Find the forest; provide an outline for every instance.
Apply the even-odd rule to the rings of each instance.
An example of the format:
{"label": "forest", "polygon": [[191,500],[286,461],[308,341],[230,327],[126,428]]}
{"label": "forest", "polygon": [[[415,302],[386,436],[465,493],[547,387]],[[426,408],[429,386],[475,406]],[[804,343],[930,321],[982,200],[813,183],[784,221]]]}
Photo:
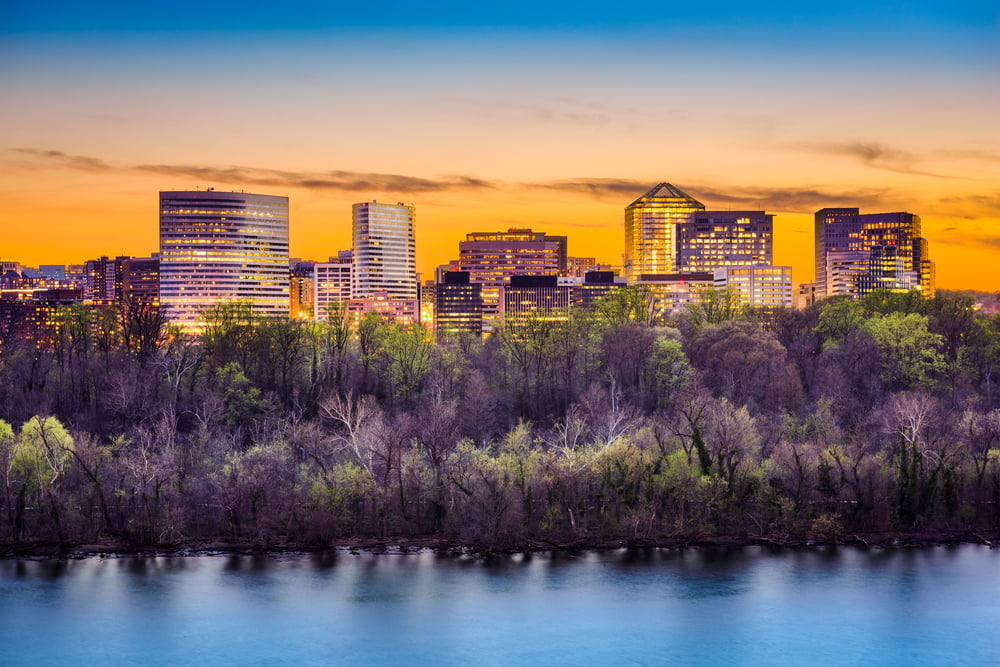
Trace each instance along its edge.
{"label": "forest", "polygon": [[442,336],[369,316],[354,330],[343,308],[333,307],[326,321],[256,320],[246,304],[222,304],[207,313],[205,330],[195,337],[171,328],[154,309],[135,303],[101,309],[65,306],[52,335],[41,341],[8,329],[0,343],[0,545],[114,544],[126,549],[216,543],[275,548],[324,547],[350,540],[433,540],[482,550],[613,544],[651,545],[715,539],[833,541],[899,534],[997,536],[1000,515],[1000,316],[982,315],[969,295],[942,291],[929,300],[916,293],[876,293],[860,300],[826,299],[804,310],[742,308],[731,293],[710,291],[679,318],[661,318],[650,293],[630,286],[561,322],[544,317],[499,325],[490,337]]}

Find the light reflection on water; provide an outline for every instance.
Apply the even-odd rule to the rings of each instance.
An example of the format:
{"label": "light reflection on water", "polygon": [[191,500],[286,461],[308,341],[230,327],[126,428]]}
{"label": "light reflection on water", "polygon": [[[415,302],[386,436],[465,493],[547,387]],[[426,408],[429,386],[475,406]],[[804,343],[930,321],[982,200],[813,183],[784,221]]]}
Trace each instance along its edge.
{"label": "light reflection on water", "polygon": [[775,550],[762,548],[655,550],[517,555],[479,559],[424,552],[386,554],[339,552],[258,556],[143,557],[0,561],[0,664],[346,664],[667,664],[855,664],[1000,663],[1000,641],[994,638],[1000,615],[1000,552],[973,545],[921,549],[863,551],[854,549]]}

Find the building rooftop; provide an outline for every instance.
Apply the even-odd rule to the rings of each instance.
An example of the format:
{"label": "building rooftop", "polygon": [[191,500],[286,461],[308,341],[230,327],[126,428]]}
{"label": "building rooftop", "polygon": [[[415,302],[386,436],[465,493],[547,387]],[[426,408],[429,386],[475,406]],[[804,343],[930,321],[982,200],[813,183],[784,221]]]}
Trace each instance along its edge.
{"label": "building rooftop", "polygon": [[662,199],[666,198],[673,199],[682,199],[687,200],[702,208],[703,204],[670,183],[661,182],[630,204],[631,207],[645,200],[654,199]]}

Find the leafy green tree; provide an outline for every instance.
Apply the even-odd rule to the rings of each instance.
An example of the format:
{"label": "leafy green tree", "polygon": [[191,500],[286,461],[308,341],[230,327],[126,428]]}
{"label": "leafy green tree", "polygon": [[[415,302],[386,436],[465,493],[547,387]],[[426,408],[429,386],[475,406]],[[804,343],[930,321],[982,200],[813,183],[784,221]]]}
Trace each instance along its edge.
{"label": "leafy green tree", "polygon": [[906,314],[897,312],[886,315],[875,315],[864,322],[864,328],[878,345],[881,363],[880,373],[890,391],[895,391],[930,387],[945,368],[944,359],[941,353],[942,337],[928,331],[928,317],[914,313]]}
{"label": "leafy green tree", "polygon": [[820,304],[818,322],[815,331],[821,338],[825,347],[841,342],[864,327],[865,315],[864,308],[856,301],[845,298],[833,298],[825,300]]}
{"label": "leafy green tree", "polygon": [[405,327],[397,323],[393,323],[386,326],[382,342],[382,350],[385,372],[385,383],[391,388],[390,393],[394,398],[407,402],[414,399],[419,392],[430,369],[434,345],[433,338],[429,331],[421,326]]}
{"label": "leafy green tree", "polygon": [[606,325],[614,328],[631,325],[644,326],[652,326],[658,321],[656,297],[649,285],[630,285],[612,289],[596,303],[596,307],[599,319]]}
{"label": "leafy green tree", "polygon": [[60,542],[65,538],[61,517],[61,501],[59,490],[72,456],[73,439],[56,417],[43,417],[34,416],[22,426],[19,437],[14,447],[10,475],[19,482],[18,496],[15,509],[15,540],[20,533],[23,523],[23,514],[28,500],[34,500],[48,509],[57,538]]}
{"label": "leafy green tree", "polygon": [[697,300],[689,305],[685,313],[687,320],[697,328],[707,324],[719,324],[723,322],[745,318],[750,314],[751,310],[742,300],[739,290],[735,288],[729,287],[720,289],[712,288],[703,289],[698,294]]}
{"label": "leafy green tree", "polygon": [[898,292],[886,290],[878,290],[860,298],[860,305],[867,314],[880,314],[885,315],[893,313],[912,314],[924,314],[928,308],[928,300],[919,290],[911,290],[904,292]]}

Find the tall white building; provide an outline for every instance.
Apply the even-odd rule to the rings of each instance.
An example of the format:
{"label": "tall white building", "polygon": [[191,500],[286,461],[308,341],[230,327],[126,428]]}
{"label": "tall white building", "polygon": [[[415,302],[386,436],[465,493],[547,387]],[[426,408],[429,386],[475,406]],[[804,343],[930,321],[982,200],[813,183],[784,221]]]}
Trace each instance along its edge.
{"label": "tall white building", "polygon": [[314,311],[314,320],[322,321],[327,319],[331,305],[338,302],[346,304],[351,298],[352,251],[341,251],[337,257],[331,257],[329,262],[316,263],[313,268]]}
{"label": "tall white building", "polygon": [[189,331],[198,331],[203,327],[202,314],[204,310],[219,303],[239,301],[248,304],[257,317],[289,317],[288,197],[209,190],[205,191],[165,191],[160,193],[160,307],[167,320]]}
{"label": "tall white building", "polygon": [[415,237],[414,230],[415,206],[401,203],[391,204],[372,201],[353,205],[353,256],[351,290],[353,299],[368,299],[377,298],[418,300],[418,283],[415,256]]}
{"label": "tall white building", "polygon": [[755,307],[791,307],[793,303],[792,282],[792,267],[784,266],[758,265],[756,266],[741,266],[717,268],[714,272],[715,287],[721,289],[731,288],[738,292],[742,303]]}

